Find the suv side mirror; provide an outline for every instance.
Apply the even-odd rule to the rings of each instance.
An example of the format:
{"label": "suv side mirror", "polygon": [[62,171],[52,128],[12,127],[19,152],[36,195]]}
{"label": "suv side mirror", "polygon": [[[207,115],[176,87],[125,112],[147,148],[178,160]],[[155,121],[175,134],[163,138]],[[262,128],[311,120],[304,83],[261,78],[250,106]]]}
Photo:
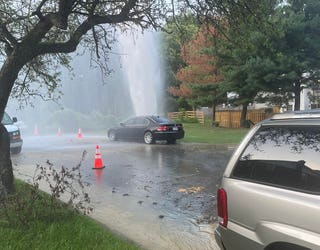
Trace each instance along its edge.
{"label": "suv side mirror", "polygon": [[125,124],[122,122],[119,124],[123,127],[125,127]]}
{"label": "suv side mirror", "polygon": [[18,121],[16,117],[13,117],[12,119],[15,124],[17,121]]}

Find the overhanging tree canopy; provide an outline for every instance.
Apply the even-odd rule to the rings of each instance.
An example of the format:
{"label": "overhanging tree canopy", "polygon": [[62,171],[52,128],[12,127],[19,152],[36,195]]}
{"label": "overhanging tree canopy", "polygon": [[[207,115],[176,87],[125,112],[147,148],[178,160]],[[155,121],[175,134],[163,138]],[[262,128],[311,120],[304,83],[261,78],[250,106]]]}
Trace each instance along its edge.
{"label": "overhanging tree canopy", "polygon": [[[114,39],[115,30],[123,30],[134,25],[144,29],[151,27],[155,28],[159,27],[159,23],[166,14],[166,1],[159,0],[149,1],[127,0],[118,1],[110,0],[103,1],[99,0],[88,1],[84,0],[34,0],[18,2],[13,0],[0,1],[0,51],[2,62],[0,73],[0,119],[2,118],[10,95],[13,90],[16,95],[32,93],[32,86],[37,80],[41,84],[47,86],[49,93],[53,91],[57,85],[58,74],[53,70],[56,63],[68,64],[68,59],[64,54],[74,52],[81,42],[84,47],[90,47],[95,53],[97,59],[106,54],[110,44]],[[9,138],[4,126],[0,124],[0,173],[2,184],[7,192],[13,192],[13,176],[9,150]]]}

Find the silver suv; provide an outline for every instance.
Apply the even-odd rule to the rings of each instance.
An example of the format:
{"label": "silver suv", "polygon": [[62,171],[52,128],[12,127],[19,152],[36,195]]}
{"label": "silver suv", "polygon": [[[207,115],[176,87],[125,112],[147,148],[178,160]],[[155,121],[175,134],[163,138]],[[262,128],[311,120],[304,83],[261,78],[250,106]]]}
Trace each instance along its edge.
{"label": "silver suv", "polygon": [[258,124],[252,128],[236,150],[230,160],[223,175],[221,185],[217,193],[217,200],[219,224],[215,231],[215,237],[217,242],[222,249],[248,250],[252,249],[257,250],[261,249],[270,250],[302,250],[309,249],[316,250],[320,249],[320,110],[312,110],[308,112],[292,112],[274,115],[273,117]]}

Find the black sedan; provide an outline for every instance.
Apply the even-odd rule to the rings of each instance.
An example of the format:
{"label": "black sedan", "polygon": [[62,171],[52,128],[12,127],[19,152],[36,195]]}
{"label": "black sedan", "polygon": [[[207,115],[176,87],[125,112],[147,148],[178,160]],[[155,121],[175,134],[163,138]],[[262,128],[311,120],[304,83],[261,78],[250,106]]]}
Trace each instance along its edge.
{"label": "black sedan", "polygon": [[158,140],[165,140],[171,144],[175,143],[177,139],[182,139],[184,136],[184,132],[182,124],[174,122],[167,118],[159,116],[138,116],[130,118],[126,122],[120,123],[119,127],[110,128],[108,131],[108,138],[112,141],[123,139],[143,139],[146,144],[151,144]]}

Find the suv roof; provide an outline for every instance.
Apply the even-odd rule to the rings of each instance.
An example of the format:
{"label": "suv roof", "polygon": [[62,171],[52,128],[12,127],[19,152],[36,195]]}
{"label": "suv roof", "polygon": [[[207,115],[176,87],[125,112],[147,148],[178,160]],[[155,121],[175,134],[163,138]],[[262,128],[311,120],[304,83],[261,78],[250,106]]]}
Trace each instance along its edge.
{"label": "suv roof", "polygon": [[275,120],[290,119],[296,119],[315,118],[320,118],[320,109],[314,109],[312,110],[294,111],[290,111],[283,113],[276,114],[271,117],[271,120]]}
{"label": "suv roof", "polygon": [[288,112],[275,114],[271,117],[259,123],[263,126],[272,125],[299,125],[297,126],[304,125],[319,125],[320,123],[320,109],[313,109],[315,110],[294,111],[290,111]]}

